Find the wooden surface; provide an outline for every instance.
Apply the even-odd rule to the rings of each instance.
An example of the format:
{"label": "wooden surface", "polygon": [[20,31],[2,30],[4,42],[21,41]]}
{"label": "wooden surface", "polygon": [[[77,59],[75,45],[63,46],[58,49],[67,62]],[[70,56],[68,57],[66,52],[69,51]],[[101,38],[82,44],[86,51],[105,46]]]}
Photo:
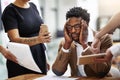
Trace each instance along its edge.
{"label": "wooden surface", "polygon": [[76,80],[120,80],[120,78],[108,77],[101,78],[89,77],[90,78],[86,77],[83,77]]}
{"label": "wooden surface", "polygon": [[[45,75],[35,74],[24,74],[26,75],[22,75],[15,77],[7,79],[8,80],[32,80],[36,78],[44,76]],[[120,80],[120,78],[108,77],[101,78],[89,77],[78,77],[80,78],[76,80]]]}
{"label": "wooden surface", "polygon": [[13,77],[6,80],[32,80],[36,78],[44,76],[45,75],[35,74],[24,74],[26,75],[22,75],[14,77]]}

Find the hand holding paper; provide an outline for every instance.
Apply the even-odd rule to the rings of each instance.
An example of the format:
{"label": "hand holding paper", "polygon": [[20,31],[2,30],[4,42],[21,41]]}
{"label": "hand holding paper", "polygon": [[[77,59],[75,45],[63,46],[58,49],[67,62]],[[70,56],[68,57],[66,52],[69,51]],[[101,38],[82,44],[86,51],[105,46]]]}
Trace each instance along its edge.
{"label": "hand holding paper", "polygon": [[100,54],[96,54],[88,55],[80,56],[78,60],[77,65],[86,64],[91,64],[96,63],[95,60],[95,58],[99,57],[103,57],[107,54],[103,53],[98,53]]}
{"label": "hand holding paper", "polygon": [[29,45],[25,44],[16,43],[12,42],[9,42],[8,45],[8,50],[12,52],[16,57],[18,61],[19,64],[24,67],[37,72],[41,73],[41,71],[34,61],[34,59],[33,59]]}

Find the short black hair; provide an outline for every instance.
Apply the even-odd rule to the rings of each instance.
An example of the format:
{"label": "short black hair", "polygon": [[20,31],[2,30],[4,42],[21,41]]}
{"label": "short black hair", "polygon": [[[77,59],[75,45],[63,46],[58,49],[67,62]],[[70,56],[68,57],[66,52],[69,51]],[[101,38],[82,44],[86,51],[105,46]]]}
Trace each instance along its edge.
{"label": "short black hair", "polygon": [[68,12],[67,10],[66,16],[66,20],[69,18],[74,17],[78,17],[76,18],[82,17],[80,18],[84,19],[88,24],[90,20],[90,15],[87,11],[87,10],[80,7],[75,7],[71,8]]}

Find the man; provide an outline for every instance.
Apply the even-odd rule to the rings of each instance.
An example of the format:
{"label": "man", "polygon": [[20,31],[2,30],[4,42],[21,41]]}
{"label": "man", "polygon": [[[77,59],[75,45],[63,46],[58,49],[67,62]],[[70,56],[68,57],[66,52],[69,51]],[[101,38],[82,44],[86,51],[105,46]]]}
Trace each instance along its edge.
{"label": "man", "polygon": [[[79,56],[86,55],[94,54],[90,47],[91,41],[89,42],[88,36],[93,36],[88,33],[89,27],[88,28],[90,17],[90,16],[88,12],[80,7],[73,7],[75,8],[71,8],[66,14],[66,23],[64,27],[64,40],[62,40],[59,46],[58,53],[58,55],[52,67],[53,72],[57,75],[60,76],[64,74],[67,69],[67,66],[70,65],[71,76],[90,76],[99,77],[103,77],[107,75],[110,69],[111,65],[111,63],[109,62],[99,63],[83,65],[77,65],[77,60]],[[100,48],[100,53],[105,52],[108,47],[112,46],[112,41],[109,35],[106,35],[101,38],[101,45],[99,46]],[[94,30],[93,33],[94,34],[95,34]]]}

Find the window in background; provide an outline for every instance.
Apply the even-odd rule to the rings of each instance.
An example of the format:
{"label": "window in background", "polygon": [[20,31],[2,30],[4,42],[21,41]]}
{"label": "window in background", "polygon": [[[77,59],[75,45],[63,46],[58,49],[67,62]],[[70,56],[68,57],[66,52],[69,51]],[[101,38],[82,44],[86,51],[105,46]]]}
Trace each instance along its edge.
{"label": "window in background", "polygon": [[[106,25],[110,18],[110,16],[102,16],[98,18],[97,21],[97,30],[99,30]],[[112,36],[114,42],[120,42],[120,28],[117,28],[114,32]]]}

